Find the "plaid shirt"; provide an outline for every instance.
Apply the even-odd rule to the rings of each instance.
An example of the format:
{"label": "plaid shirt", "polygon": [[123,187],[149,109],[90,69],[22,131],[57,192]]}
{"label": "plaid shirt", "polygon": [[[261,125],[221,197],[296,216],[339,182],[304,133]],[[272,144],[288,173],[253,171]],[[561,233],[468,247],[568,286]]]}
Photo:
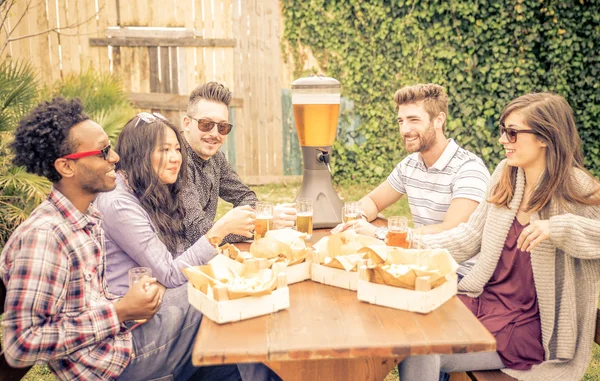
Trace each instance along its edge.
{"label": "plaid shirt", "polygon": [[5,355],[11,365],[23,367],[47,362],[60,380],[107,380],[117,378],[128,364],[133,351],[132,337],[119,322],[114,305],[110,300],[115,298],[106,291],[103,229],[100,225],[101,214],[91,205],[86,214],[81,213],[70,201],[57,190],[53,188],[49,196],[11,236],[0,256],[0,277],[8,288],[2,325]]}

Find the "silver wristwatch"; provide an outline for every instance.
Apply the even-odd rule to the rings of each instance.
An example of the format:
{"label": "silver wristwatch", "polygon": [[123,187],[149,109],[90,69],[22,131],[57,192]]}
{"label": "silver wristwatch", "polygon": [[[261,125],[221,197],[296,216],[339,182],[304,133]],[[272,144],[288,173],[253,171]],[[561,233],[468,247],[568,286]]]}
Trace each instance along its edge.
{"label": "silver wristwatch", "polygon": [[388,230],[388,229],[384,227],[380,227],[376,229],[375,233],[375,237],[381,240],[385,240]]}

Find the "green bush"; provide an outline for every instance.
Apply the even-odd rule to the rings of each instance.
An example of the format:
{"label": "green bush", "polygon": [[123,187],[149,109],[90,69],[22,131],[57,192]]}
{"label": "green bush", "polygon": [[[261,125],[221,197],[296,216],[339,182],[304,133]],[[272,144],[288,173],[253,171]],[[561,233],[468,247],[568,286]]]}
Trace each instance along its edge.
{"label": "green bush", "polygon": [[565,96],[576,112],[578,126],[583,139],[588,168],[596,175],[600,174],[599,142],[600,86],[600,9],[598,0],[571,2],[529,0],[493,1],[467,0],[463,1],[429,0],[385,1],[281,0],[285,26],[283,47],[291,52],[295,59],[297,76],[304,75],[302,47],[310,48],[326,74],[341,80],[344,96],[355,102],[355,110],[362,121],[360,132],[365,142],[360,144],[344,144],[346,131],[342,131],[334,147],[336,179],[342,182],[355,179],[376,183],[382,180],[405,154],[402,148],[392,96],[401,86],[432,82],[445,86],[450,98],[450,105],[447,135],[456,139],[459,144],[477,154],[493,169],[502,158],[497,122],[504,106],[514,98],[532,91],[553,91]]}
{"label": "green bush", "polygon": [[47,179],[28,173],[22,168],[12,166],[13,155],[9,147],[15,130],[21,117],[27,113],[41,100],[48,100],[57,95],[67,98],[79,97],[82,101],[87,114],[104,128],[111,139],[116,139],[123,126],[134,115],[134,111],[127,98],[120,83],[115,77],[90,71],[81,75],[70,74],[52,86],[40,90],[35,73],[29,64],[5,60],[0,65],[0,250],[14,230],[48,194],[51,186]]}

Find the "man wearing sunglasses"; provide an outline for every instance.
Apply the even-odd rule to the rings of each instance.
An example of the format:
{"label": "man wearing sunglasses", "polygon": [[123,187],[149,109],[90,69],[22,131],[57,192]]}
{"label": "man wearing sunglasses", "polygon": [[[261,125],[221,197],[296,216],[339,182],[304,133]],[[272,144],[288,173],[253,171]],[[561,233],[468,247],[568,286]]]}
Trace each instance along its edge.
{"label": "man wearing sunglasses", "polygon": [[[185,143],[189,158],[188,163],[189,186],[184,190],[183,198],[186,211],[185,222],[187,239],[193,243],[209,231],[213,224],[216,214],[218,199],[220,198],[232,204],[240,220],[247,221],[244,234],[236,235],[231,234],[224,238],[224,242],[239,242],[252,237],[255,213],[252,208],[258,200],[255,193],[244,184],[228,162],[225,155],[220,149],[233,127],[229,122],[229,107],[232,97],[231,91],[220,83],[209,82],[199,86],[191,93],[186,116],[183,121]],[[290,204],[275,206],[273,225],[275,229],[293,226],[296,216],[295,208]]]}
{"label": "man wearing sunglasses", "polygon": [[[202,315],[188,303],[185,286],[177,295],[173,294],[163,302],[164,288],[154,278],[144,277],[130,288],[120,300],[107,291],[105,278],[106,268],[104,236],[100,212],[91,204],[99,193],[113,190],[116,186],[115,166],[120,157],[111,148],[107,135],[101,127],[86,116],[79,100],[68,101],[58,97],[49,102],[42,103],[20,121],[12,147],[15,152],[14,164],[24,166],[28,172],[47,177],[53,184],[50,194],[12,234],[0,256],[0,278],[7,290],[3,320],[3,340],[6,360],[12,367],[24,367],[47,362],[59,380],[104,380],[108,379],[139,380],[185,380],[203,376],[213,371],[237,379],[237,367],[195,368],[191,362],[192,348]],[[137,319],[148,319],[144,324],[135,324]]]}

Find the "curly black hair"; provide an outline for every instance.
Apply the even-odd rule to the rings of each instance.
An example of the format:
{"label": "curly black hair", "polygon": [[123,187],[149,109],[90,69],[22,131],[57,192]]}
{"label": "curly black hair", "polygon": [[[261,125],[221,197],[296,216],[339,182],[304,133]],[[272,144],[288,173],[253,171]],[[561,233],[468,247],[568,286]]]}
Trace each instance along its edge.
{"label": "curly black hair", "polygon": [[38,105],[27,115],[21,119],[15,133],[15,138],[11,146],[15,154],[13,164],[17,166],[24,166],[27,171],[47,178],[54,183],[59,181],[61,177],[54,167],[55,160],[72,152],[76,149],[76,143],[69,140],[70,129],[77,124],[90,118],[84,113],[82,102],[78,99],[67,100],[61,97],[56,97],[49,101],[43,102]]}

